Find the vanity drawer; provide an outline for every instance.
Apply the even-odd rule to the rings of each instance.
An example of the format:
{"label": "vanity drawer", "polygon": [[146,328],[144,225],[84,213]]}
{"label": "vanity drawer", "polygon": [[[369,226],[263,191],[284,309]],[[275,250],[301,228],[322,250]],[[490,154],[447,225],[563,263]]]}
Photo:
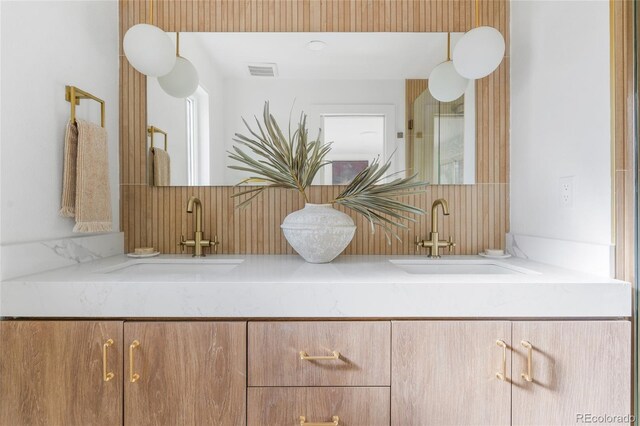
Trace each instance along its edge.
{"label": "vanity drawer", "polygon": [[366,387],[352,388],[346,387],[328,388],[315,388],[301,387],[279,388],[248,388],[248,405],[247,426],[282,425],[302,425],[301,415],[306,423],[332,425],[337,420],[339,425],[358,426],[388,426],[390,422],[390,387]]}
{"label": "vanity drawer", "polygon": [[[325,322],[306,321],[302,322],[250,322],[248,326],[248,386],[390,386],[390,351],[391,329],[390,322],[380,321],[347,321]],[[301,352],[307,354],[311,359],[302,359]],[[313,359],[315,357],[324,357],[324,359]]]}

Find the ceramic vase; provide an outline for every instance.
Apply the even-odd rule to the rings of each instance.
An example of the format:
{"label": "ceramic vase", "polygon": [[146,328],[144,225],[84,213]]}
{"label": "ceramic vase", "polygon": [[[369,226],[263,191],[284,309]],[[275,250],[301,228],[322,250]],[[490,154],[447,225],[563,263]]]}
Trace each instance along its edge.
{"label": "ceramic vase", "polygon": [[307,203],[303,209],[293,212],[286,216],[281,226],[285,237],[294,250],[306,261],[310,263],[328,263],[337,257],[347,246],[351,241],[355,233],[356,227],[350,216],[333,208],[331,204],[313,204]]}

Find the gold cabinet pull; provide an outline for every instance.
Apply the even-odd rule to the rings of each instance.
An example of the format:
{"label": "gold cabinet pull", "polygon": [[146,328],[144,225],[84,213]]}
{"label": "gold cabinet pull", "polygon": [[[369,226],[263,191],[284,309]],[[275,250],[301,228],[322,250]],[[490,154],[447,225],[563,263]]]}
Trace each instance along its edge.
{"label": "gold cabinet pull", "polygon": [[300,416],[299,418],[300,422],[300,426],[339,426],[339,416],[332,416],[332,421],[328,422],[317,422],[313,423],[311,422],[307,422],[305,416]]}
{"label": "gold cabinet pull", "polygon": [[533,348],[531,343],[525,340],[522,340],[520,344],[528,350],[527,363],[527,372],[525,373],[521,373],[521,377],[526,381],[528,382],[532,382],[533,381],[532,372],[532,354]]}
{"label": "gold cabinet pull", "polygon": [[137,340],[134,340],[131,344],[129,348],[129,352],[130,381],[132,383],[136,382],[140,377],[140,375],[136,373],[134,373],[134,360],[133,353],[134,349],[138,347],[141,343]]}
{"label": "gold cabinet pull", "polygon": [[496,375],[497,378],[502,381],[506,381],[507,348],[506,344],[503,340],[499,339],[496,342],[497,345],[502,348],[502,372],[497,372]]}
{"label": "gold cabinet pull", "polygon": [[301,361],[302,360],[310,360],[308,361],[317,360],[339,360],[340,358],[340,352],[336,351],[332,351],[332,355],[326,356],[312,356],[308,355],[306,351],[300,351],[299,353]]}
{"label": "gold cabinet pull", "polygon": [[103,345],[103,381],[107,382],[114,378],[114,373],[112,372],[108,372],[107,369],[107,349],[114,344],[114,343],[113,339],[107,339]]}

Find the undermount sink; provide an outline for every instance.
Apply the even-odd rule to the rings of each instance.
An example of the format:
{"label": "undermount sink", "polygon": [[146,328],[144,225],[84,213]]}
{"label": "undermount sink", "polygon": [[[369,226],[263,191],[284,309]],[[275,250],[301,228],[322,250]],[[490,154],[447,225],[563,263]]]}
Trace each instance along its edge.
{"label": "undermount sink", "polygon": [[223,274],[229,272],[242,263],[245,259],[205,259],[143,259],[131,261],[99,272],[109,274],[146,275],[200,274]]}
{"label": "undermount sink", "polygon": [[523,268],[500,262],[486,259],[414,259],[408,260],[389,260],[392,264],[410,274],[453,275],[493,275],[536,274],[536,272]]}

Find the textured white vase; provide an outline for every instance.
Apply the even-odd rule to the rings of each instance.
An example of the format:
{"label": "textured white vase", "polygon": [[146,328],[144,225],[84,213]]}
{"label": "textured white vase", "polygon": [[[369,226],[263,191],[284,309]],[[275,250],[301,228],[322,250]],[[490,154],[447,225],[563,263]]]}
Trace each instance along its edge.
{"label": "textured white vase", "polygon": [[338,256],[347,246],[353,238],[356,228],[350,216],[333,208],[330,204],[311,204],[307,203],[303,209],[293,212],[286,216],[281,227],[286,238],[295,251],[309,263],[325,263],[330,262]]}

